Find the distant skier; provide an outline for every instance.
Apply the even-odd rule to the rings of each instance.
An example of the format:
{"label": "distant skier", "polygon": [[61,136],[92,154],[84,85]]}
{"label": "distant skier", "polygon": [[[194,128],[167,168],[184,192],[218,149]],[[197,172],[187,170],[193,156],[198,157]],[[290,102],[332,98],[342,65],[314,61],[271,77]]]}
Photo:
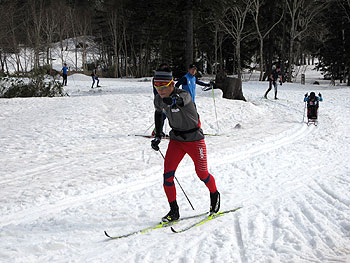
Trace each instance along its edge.
{"label": "distant skier", "polygon": [[61,70],[62,75],[63,79],[62,85],[63,84],[65,86],[67,86],[67,79],[69,68],[68,68],[66,63],[64,63],[64,65]]}
{"label": "distant skier", "polygon": [[97,74],[97,70],[95,68],[92,72],[91,77],[92,75],[92,79],[93,83],[92,81],[92,87],[90,88],[94,89],[93,88],[96,80],[97,82],[97,87],[102,87],[100,86],[99,85],[99,79]]}
{"label": "distant skier", "polygon": [[317,121],[318,115],[319,101],[323,101],[323,99],[321,93],[317,94],[320,96],[318,97],[316,96],[314,92],[311,92],[309,96],[307,92],[305,95],[304,100],[307,104],[307,116],[309,121],[313,121],[313,122]]}
{"label": "distant skier", "polygon": [[162,113],[165,113],[172,128],[170,132],[170,140],[164,162],[164,181],[163,185],[170,207],[169,213],[162,218],[162,222],[168,222],[176,220],[180,217],[178,204],[176,200],[176,190],[174,182],[175,171],[186,153],[191,157],[194,163],[196,172],[198,176],[205,184],[209,190],[210,194],[210,213],[215,213],[219,211],[220,205],[220,195],[217,190],[214,177],[208,172],[207,163],[207,157],[206,146],[202,129],[200,128],[198,114],[195,106],[190,94],[186,91],[175,87],[171,70],[167,69],[166,71],[156,71],[154,78],[154,86],[159,94],[154,98],[155,112],[156,138],[152,140],[151,145],[154,150],[158,151],[161,140],[161,133]]}
{"label": "distant skier", "polygon": [[[205,83],[201,81],[196,78],[197,68],[195,65],[196,64],[191,64],[188,69],[188,73],[181,78],[179,80],[176,84],[175,87],[179,88],[181,84],[183,89],[189,92],[191,96],[194,103],[195,103],[196,88],[196,84],[200,85],[201,86],[210,87],[210,85],[209,83]],[[208,89],[203,89],[206,90]]]}
{"label": "distant skier", "polygon": [[279,78],[279,82],[281,86],[283,82],[282,79],[281,69],[279,65],[277,65],[275,69],[274,67],[271,73],[270,73],[268,78],[269,82],[269,87],[264,96],[265,99],[267,99],[267,95],[272,88],[272,84],[274,87],[275,95],[274,99],[277,100],[277,82]]}

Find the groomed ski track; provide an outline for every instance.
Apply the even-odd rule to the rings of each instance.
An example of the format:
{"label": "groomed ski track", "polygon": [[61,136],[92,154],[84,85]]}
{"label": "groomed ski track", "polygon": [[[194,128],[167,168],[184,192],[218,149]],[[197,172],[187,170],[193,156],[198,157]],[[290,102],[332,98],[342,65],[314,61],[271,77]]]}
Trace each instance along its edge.
{"label": "groomed ski track", "polygon": [[[260,83],[245,83],[245,94],[249,103],[226,101],[217,97],[220,136],[206,137],[210,172],[215,176],[222,198],[223,210],[239,206],[244,207],[235,214],[225,216],[187,233],[175,235],[168,229],[162,229],[121,241],[106,242],[103,230],[121,234],[156,223],[168,209],[162,186],[162,161],[160,155],[149,148],[150,139],[128,137],[125,128],[141,132],[152,120],[152,103],[142,104],[144,100],[152,100],[147,94],[148,86],[141,82],[141,95],[136,91],[134,95],[117,87],[130,87],[140,83],[116,82],[100,96],[86,96],[83,91],[72,90],[73,97],[47,101],[43,99],[19,99],[1,103],[5,111],[0,114],[1,122],[16,113],[4,126],[15,130],[15,137],[8,133],[0,141],[5,159],[0,162],[7,170],[1,172],[0,185],[2,196],[0,202],[0,225],[1,229],[0,262],[108,262],[112,259],[121,262],[193,262],[348,262],[350,251],[350,193],[349,165],[345,160],[349,153],[348,124],[335,122],[349,117],[349,89],[342,89],[341,108],[338,104],[338,90],[322,91],[326,101],[320,107],[320,122],[318,128],[301,123],[303,104],[297,101],[306,92],[296,85],[290,85],[280,92],[281,101],[262,101]],[[209,197],[206,189],[195,175],[191,159],[185,157],[176,174],[193,202],[197,212],[208,210]],[[205,132],[217,133],[211,95],[199,92],[198,106]],[[191,215],[191,209],[178,188],[178,197],[182,216]],[[40,114],[44,110],[54,112],[60,108],[59,118],[54,113]],[[130,103],[142,106],[133,111],[128,107]],[[168,141],[163,140],[161,147],[164,152]],[[241,124],[241,129],[233,128],[237,122]],[[31,119],[32,113],[40,120]],[[27,121],[23,128],[17,126]],[[33,101],[38,105],[31,108]],[[32,111],[29,115],[28,106]]]}
{"label": "groomed ski track", "polygon": [[[78,196],[79,197],[66,198],[62,201],[46,205],[36,208],[31,208],[6,217],[6,215],[0,219],[0,226],[5,226],[11,224],[16,224],[34,221],[39,217],[47,216],[54,213],[58,213],[63,210],[73,207],[87,201],[106,198],[105,196],[124,189],[128,189],[127,192],[136,192],[150,187],[155,184],[159,184],[159,175],[163,171],[160,169],[149,169],[145,175],[149,178],[153,176],[153,181],[147,180],[147,183],[143,180],[123,185],[119,184],[107,187],[104,189]],[[229,164],[233,165],[233,163],[258,156],[275,150],[281,147],[292,143],[305,136],[311,132],[313,127],[308,127],[304,124],[296,125],[295,132],[287,137],[277,139],[269,140],[253,147],[250,145],[245,145],[244,148],[252,148],[249,150],[242,150],[228,155],[224,153],[212,166],[213,167],[219,166],[223,164]],[[26,175],[20,176],[6,180],[0,181],[0,184],[6,185],[12,182],[21,180],[30,177],[35,178],[35,175],[39,175],[49,171],[51,167],[55,166],[55,169],[61,168],[72,163],[66,163],[59,165],[56,164],[46,165],[32,171],[27,171]],[[144,144],[149,144],[150,140],[144,140]],[[188,171],[187,176],[194,172]]]}

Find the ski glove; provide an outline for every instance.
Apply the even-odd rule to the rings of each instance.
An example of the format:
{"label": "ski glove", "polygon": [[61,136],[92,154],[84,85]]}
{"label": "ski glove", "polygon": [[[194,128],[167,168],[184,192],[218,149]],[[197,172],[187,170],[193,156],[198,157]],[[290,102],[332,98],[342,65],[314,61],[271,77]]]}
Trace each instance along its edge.
{"label": "ski glove", "polygon": [[174,95],[170,97],[167,97],[163,98],[163,102],[168,105],[172,105],[172,106],[176,105],[180,106],[184,106],[184,102],[182,97],[181,97],[177,94]]}
{"label": "ski glove", "polygon": [[209,87],[202,87],[202,91],[207,91],[212,89],[211,86]]}
{"label": "ski glove", "polygon": [[280,85],[284,84],[281,82],[283,81],[278,82],[280,83]]}
{"label": "ski glove", "polygon": [[320,96],[318,97],[322,97],[321,93],[317,94]]}
{"label": "ski glove", "polygon": [[305,96],[305,99],[308,95],[308,94],[307,92],[304,96]]}
{"label": "ski glove", "polygon": [[151,145],[152,149],[156,150],[154,151],[159,151],[159,146],[158,146],[160,143],[161,139],[158,137],[154,137],[156,138],[151,141]]}

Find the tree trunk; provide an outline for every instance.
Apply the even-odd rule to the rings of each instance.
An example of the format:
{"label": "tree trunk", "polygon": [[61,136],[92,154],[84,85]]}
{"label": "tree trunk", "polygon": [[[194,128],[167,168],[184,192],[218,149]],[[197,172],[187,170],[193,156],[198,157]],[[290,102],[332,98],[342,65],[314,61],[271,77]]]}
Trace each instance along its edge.
{"label": "tree trunk", "polygon": [[241,41],[242,40],[238,37],[237,36],[236,45],[236,52],[237,68],[237,74],[239,79],[241,79],[241,55],[240,57],[241,51],[240,47]]}
{"label": "tree trunk", "polygon": [[259,81],[262,81],[263,79],[263,70],[264,72],[263,67],[264,60],[263,55],[263,39],[260,34],[260,72]]}
{"label": "tree trunk", "polygon": [[186,53],[186,69],[192,62],[193,64],[193,9],[193,5],[192,1],[194,0],[187,0],[187,11],[188,13],[186,17]]}
{"label": "tree trunk", "polygon": [[294,41],[292,37],[290,41],[289,55],[289,59],[288,63],[289,61],[288,70],[288,82],[292,82],[292,73],[294,62],[294,54],[293,50],[294,46]]}
{"label": "tree trunk", "polygon": [[229,99],[240,100],[246,101],[242,91],[242,82],[240,78],[234,78],[225,76],[227,75],[222,71],[221,71],[216,75],[215,84],[215,88],[220,88],[223,92],[223,98]]}
{"label": "tree trunk", "polygon": [[218,25],[219,24],[215,23],[215,36],[214,40],[215,54],[215,64],[214,73],[216,74],[218,73],[217,69],[218,65]]}

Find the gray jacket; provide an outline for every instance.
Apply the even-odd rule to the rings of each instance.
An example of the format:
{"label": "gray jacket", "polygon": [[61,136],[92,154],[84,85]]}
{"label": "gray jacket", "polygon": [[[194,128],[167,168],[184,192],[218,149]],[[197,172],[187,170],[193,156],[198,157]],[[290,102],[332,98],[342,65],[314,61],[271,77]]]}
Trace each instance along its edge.
{"label": "gray jacket", "polygon": [[162,125],[158,125],[162,120],[162,112],[165,113],[170,125],[172,129],[170,132],[170,139],[186,142],[194,141],[198,141],[204,139],[204,135],[202,130],[199,126],[199,116],[195,106],[190,95],[187,91],[181,89],[175,88],[171,96],[178,94],[183,100],[183,106],[175,105],[169,105],[163,102],[162,98],[158,95],[154,98],[155,112],[156,134],[160,134]]}

